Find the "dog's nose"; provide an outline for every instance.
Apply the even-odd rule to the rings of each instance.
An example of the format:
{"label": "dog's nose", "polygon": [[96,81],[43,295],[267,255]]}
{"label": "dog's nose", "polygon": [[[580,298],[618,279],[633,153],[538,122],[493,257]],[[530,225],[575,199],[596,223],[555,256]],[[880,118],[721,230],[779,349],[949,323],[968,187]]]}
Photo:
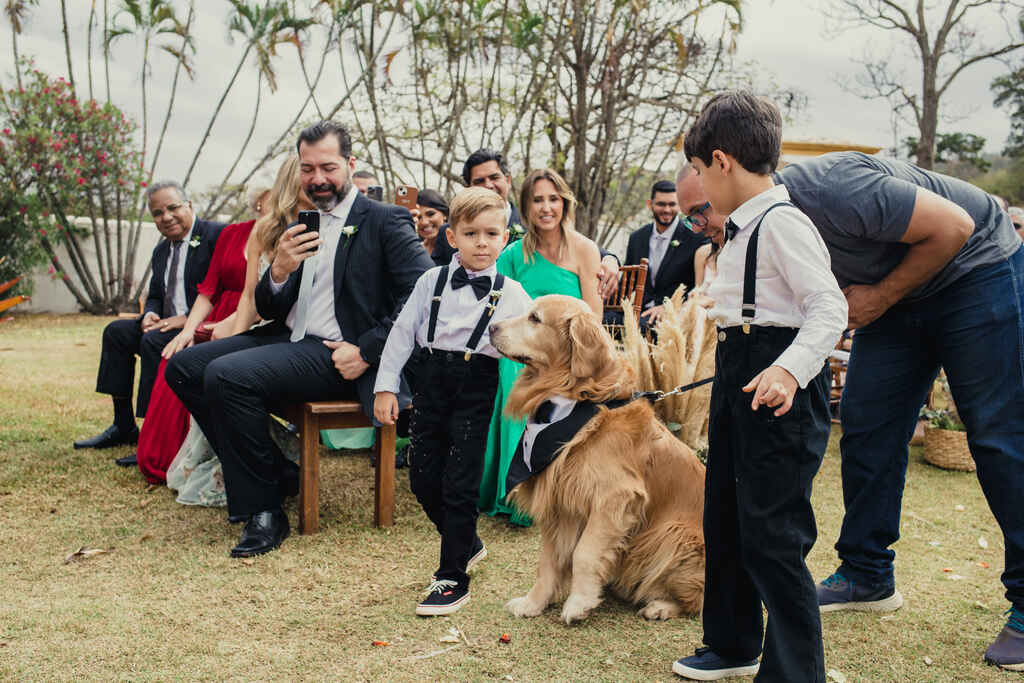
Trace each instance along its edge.
{"label": "dog's nose", "polygon": [[488,330],[489,334],[492,335],[498,330],[499,325],[496,323],[489,325]]}

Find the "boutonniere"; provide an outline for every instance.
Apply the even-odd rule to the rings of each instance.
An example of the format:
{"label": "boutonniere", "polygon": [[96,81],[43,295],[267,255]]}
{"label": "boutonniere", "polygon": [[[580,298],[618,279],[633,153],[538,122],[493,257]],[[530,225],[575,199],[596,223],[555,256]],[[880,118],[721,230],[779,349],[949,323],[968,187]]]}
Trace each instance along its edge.
{"label": "boutonniere", "polygon": [[354,225],[348,225],[341,228],[341,233],[346,239],[347,244],[348,239],[355,235],[358,230],[358,226]]}
{"label": "boutonniere", "polygon": [[188,244],[190,248],[194,248],[200,246],[201,239],[199,235],[194,235],[191,239]]}
{"label": "boutonniere", "polygon": [[517,237],[521,237],[525,232],[525,230],[520,223],[515,223],[510,226],[510,231],[513,235]]}
{"label": "boutonniere", "polygon": [[670,242],[670,246],[672,247],[676,247],[680,244],[679,240],[674,239]]}

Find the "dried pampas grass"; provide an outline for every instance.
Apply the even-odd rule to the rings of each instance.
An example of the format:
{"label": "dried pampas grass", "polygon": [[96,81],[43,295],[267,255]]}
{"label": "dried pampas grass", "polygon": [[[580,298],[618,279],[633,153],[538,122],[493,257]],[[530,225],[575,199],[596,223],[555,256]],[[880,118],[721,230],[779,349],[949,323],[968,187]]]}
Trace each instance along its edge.
{"label": "dried pampas grass", "polygon": [[[662,315],[655,327],[657,342],[650,342],[641,334],[631,307],[624,307],[623,352],[636,372],[640,391],[660,390],[667,392],[677,387],[710,377],[714,374],[717,337],[715,327],[707,317],[706,311],[711,301],[699,290],[684,303],[685,287],[680,285],[671,299],[665,301]],[[682,394],[670,396],[654,405],[659,417],[667,423],[680,424],[679,439],[696,450],[706,447],[711,385],[707,384]]]}

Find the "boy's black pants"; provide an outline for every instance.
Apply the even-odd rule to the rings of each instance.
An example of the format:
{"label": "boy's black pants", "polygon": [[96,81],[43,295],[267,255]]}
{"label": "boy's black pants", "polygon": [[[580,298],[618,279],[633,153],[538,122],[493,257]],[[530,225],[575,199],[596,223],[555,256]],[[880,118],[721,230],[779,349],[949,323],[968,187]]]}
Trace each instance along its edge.
{"label": "boy's black pants", "polygon": [[[709,424],[709,448],[705,496],[704,529],[707,555],[705,597],[703,613],[704,641],[717,655],[743,660],[755,659],[763,651],[758,681],[825,681],[820,615],[815,586],[804,560],[816,540],[816,526],[810,500],[813,479],[818,469],[829,438],[828,377],[826,368],[796,395],[790,412],[776,419],[774,409],[763,406],[755,413],[750,409],[753,394],[740,391],[758,373],[772,365],[797,334],[795,329],[752,326],[748,336],[738,327],[727,328],[719,338]],[[762,602],[768,611],[767,630],[763,630]]]}
{"label": "boy's black pants", "polygon": [[498,384],[498,359],[475,353],[467,362],[463,353],[421,349],[414,355],[417,376],[410,427],[410,486],[422,507],[441,535],[440,565],[435,575],[438,580],[455,580],[464,588],[469,582],[466,566],[476,539],[477,504],[488,430]]}

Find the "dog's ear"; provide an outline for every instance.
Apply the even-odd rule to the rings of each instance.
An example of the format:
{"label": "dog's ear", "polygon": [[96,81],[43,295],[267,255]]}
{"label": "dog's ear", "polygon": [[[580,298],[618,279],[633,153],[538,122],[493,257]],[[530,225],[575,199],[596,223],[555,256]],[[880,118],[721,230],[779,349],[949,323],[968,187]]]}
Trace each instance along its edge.
{"label": "dog's ear", "polygon": [[581,378],[593,376],[597,371],[600,363],[604,362],[607,355],[605,333],[592,314],[587,312],[575,315],[569,322],[570,352],[570,371],[576,377]]}

